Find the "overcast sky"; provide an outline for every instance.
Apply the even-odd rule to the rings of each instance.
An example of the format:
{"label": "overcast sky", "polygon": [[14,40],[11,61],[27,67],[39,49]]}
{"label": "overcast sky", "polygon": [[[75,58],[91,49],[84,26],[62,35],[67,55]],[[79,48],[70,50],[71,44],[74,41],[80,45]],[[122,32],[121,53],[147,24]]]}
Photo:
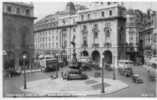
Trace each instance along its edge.
{"label": "overcast sky", "polygon": [[[38,20],[49,14],[52,14],[56,12],[56,11],[60,11],[64,10],[67,2],[33,2],[34,6],[34,16],[37,17],[37,21]],[[128,8],[132,8],[139,9],[145,12],[147,12],[145,11],[149,8],[153,8],[152,9],[157,11],[157,2],[124,2],[124,5]],[[78,3],[85,5],[89,3],[88,1],[88,3],[84,2],[73,2],[78,4],[80,4]]]}

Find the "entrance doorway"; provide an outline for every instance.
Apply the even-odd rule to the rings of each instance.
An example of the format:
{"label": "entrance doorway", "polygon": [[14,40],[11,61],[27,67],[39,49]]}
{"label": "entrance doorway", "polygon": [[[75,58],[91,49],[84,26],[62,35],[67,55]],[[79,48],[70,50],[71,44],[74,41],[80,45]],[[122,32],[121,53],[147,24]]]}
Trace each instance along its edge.
{"label": "entrance doorway", "polygon": [[97,51],[93,51],[92,54],[92,61],[97,64],[101,63],[100,62],[100,53]]}
{"label": "entrance doorway", "polygon": [[88,56],[88,52],[85,50],[81,52],[81,56]]}
{"label": "entrance doorway", "polygon": [[112,64],[112,55],[111,51],[104,51],[103,56],[104,54],[104,61],[103,62],[108,64]]}

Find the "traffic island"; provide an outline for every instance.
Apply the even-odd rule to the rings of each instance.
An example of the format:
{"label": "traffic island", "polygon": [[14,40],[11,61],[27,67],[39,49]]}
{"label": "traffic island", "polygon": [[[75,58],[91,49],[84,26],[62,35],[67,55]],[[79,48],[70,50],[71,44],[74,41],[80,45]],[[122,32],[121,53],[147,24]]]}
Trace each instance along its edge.
{"label": "traffic island", "polygon": [[[70,81],[59,79],[51,80],[53,79],[46,79],[40,80],[29,82],[28,83],[28,87],[27,89],[23,89],[23,87],[19,88],[24,92],[27,92],[32,93],[32,96],[85,96],[94,95],[98,95],[102,94],[101,92],[101,88],[100,84],[101,84],[100,80],[102,80],[99,78],[90,78],[86,80],[76,80]],[[117,80],[108,79],[104,79],[105,86],[104,84],[105,91],[104,95],[107,94],[119,91],[120,90],[128,87],[129,86],[125,83],[121,81]],[[91,82],[89,82],[89,80],[94,80]],[[30,97],[30,94],[29,95]]]}

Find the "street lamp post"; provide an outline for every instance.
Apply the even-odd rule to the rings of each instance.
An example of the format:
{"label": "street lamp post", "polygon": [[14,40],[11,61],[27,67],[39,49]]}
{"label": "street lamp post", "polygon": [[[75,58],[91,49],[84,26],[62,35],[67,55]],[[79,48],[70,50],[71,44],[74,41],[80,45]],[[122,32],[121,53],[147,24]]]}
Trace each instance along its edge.
{"label": "street lamp post", "polygon": [[114,60],[115,62],[113,66],[113,80],[116,80],[116,57],[114,55]]}
{"label": "street lamp post", "polygon": [[24,73],[24,89],[27,89],[26,78],[26,73],[25,69],[26,65],[26,61],[27,55],[25,53],[23,56],[23,61]]}
{"label": "street lamp post", "polygon": [[[101,92],[104,93],[105,92],[104,87],[104,66],[102,66],[102,76],[101,74],[102,78],[102,88]],[[103,63],[103,65],[104,65],[104,64]]]}

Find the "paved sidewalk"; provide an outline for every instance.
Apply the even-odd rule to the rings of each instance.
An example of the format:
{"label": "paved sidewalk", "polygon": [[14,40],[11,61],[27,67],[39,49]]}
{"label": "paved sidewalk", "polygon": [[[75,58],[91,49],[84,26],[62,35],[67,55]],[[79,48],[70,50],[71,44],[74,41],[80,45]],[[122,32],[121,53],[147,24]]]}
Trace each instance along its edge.
{"label": "paved sidewalk", "polygon": [[[91,78],[87,80],[74,80],[70,81],[59,79],[45,79],[29,82],[28,83],[28,87],[25,91],[22,86],[21,89],[21,90],[25,92],[30,92],[36,95],[41,96],[73,96],[84,96],[91,95],[102,94],[101,92],[101,88],[96,90],[91,86],[102,83],[100,78]],[[110,84],[109,85],[105,87],[105,94],[107,94],[115,92],[128,87],[128,85],[118,80],[106,79],[104,79],[104,82],[108,84]],[[89,80],[93,80],[97,82],[94,83],[92,84],[88,84],[85,82]]]}

